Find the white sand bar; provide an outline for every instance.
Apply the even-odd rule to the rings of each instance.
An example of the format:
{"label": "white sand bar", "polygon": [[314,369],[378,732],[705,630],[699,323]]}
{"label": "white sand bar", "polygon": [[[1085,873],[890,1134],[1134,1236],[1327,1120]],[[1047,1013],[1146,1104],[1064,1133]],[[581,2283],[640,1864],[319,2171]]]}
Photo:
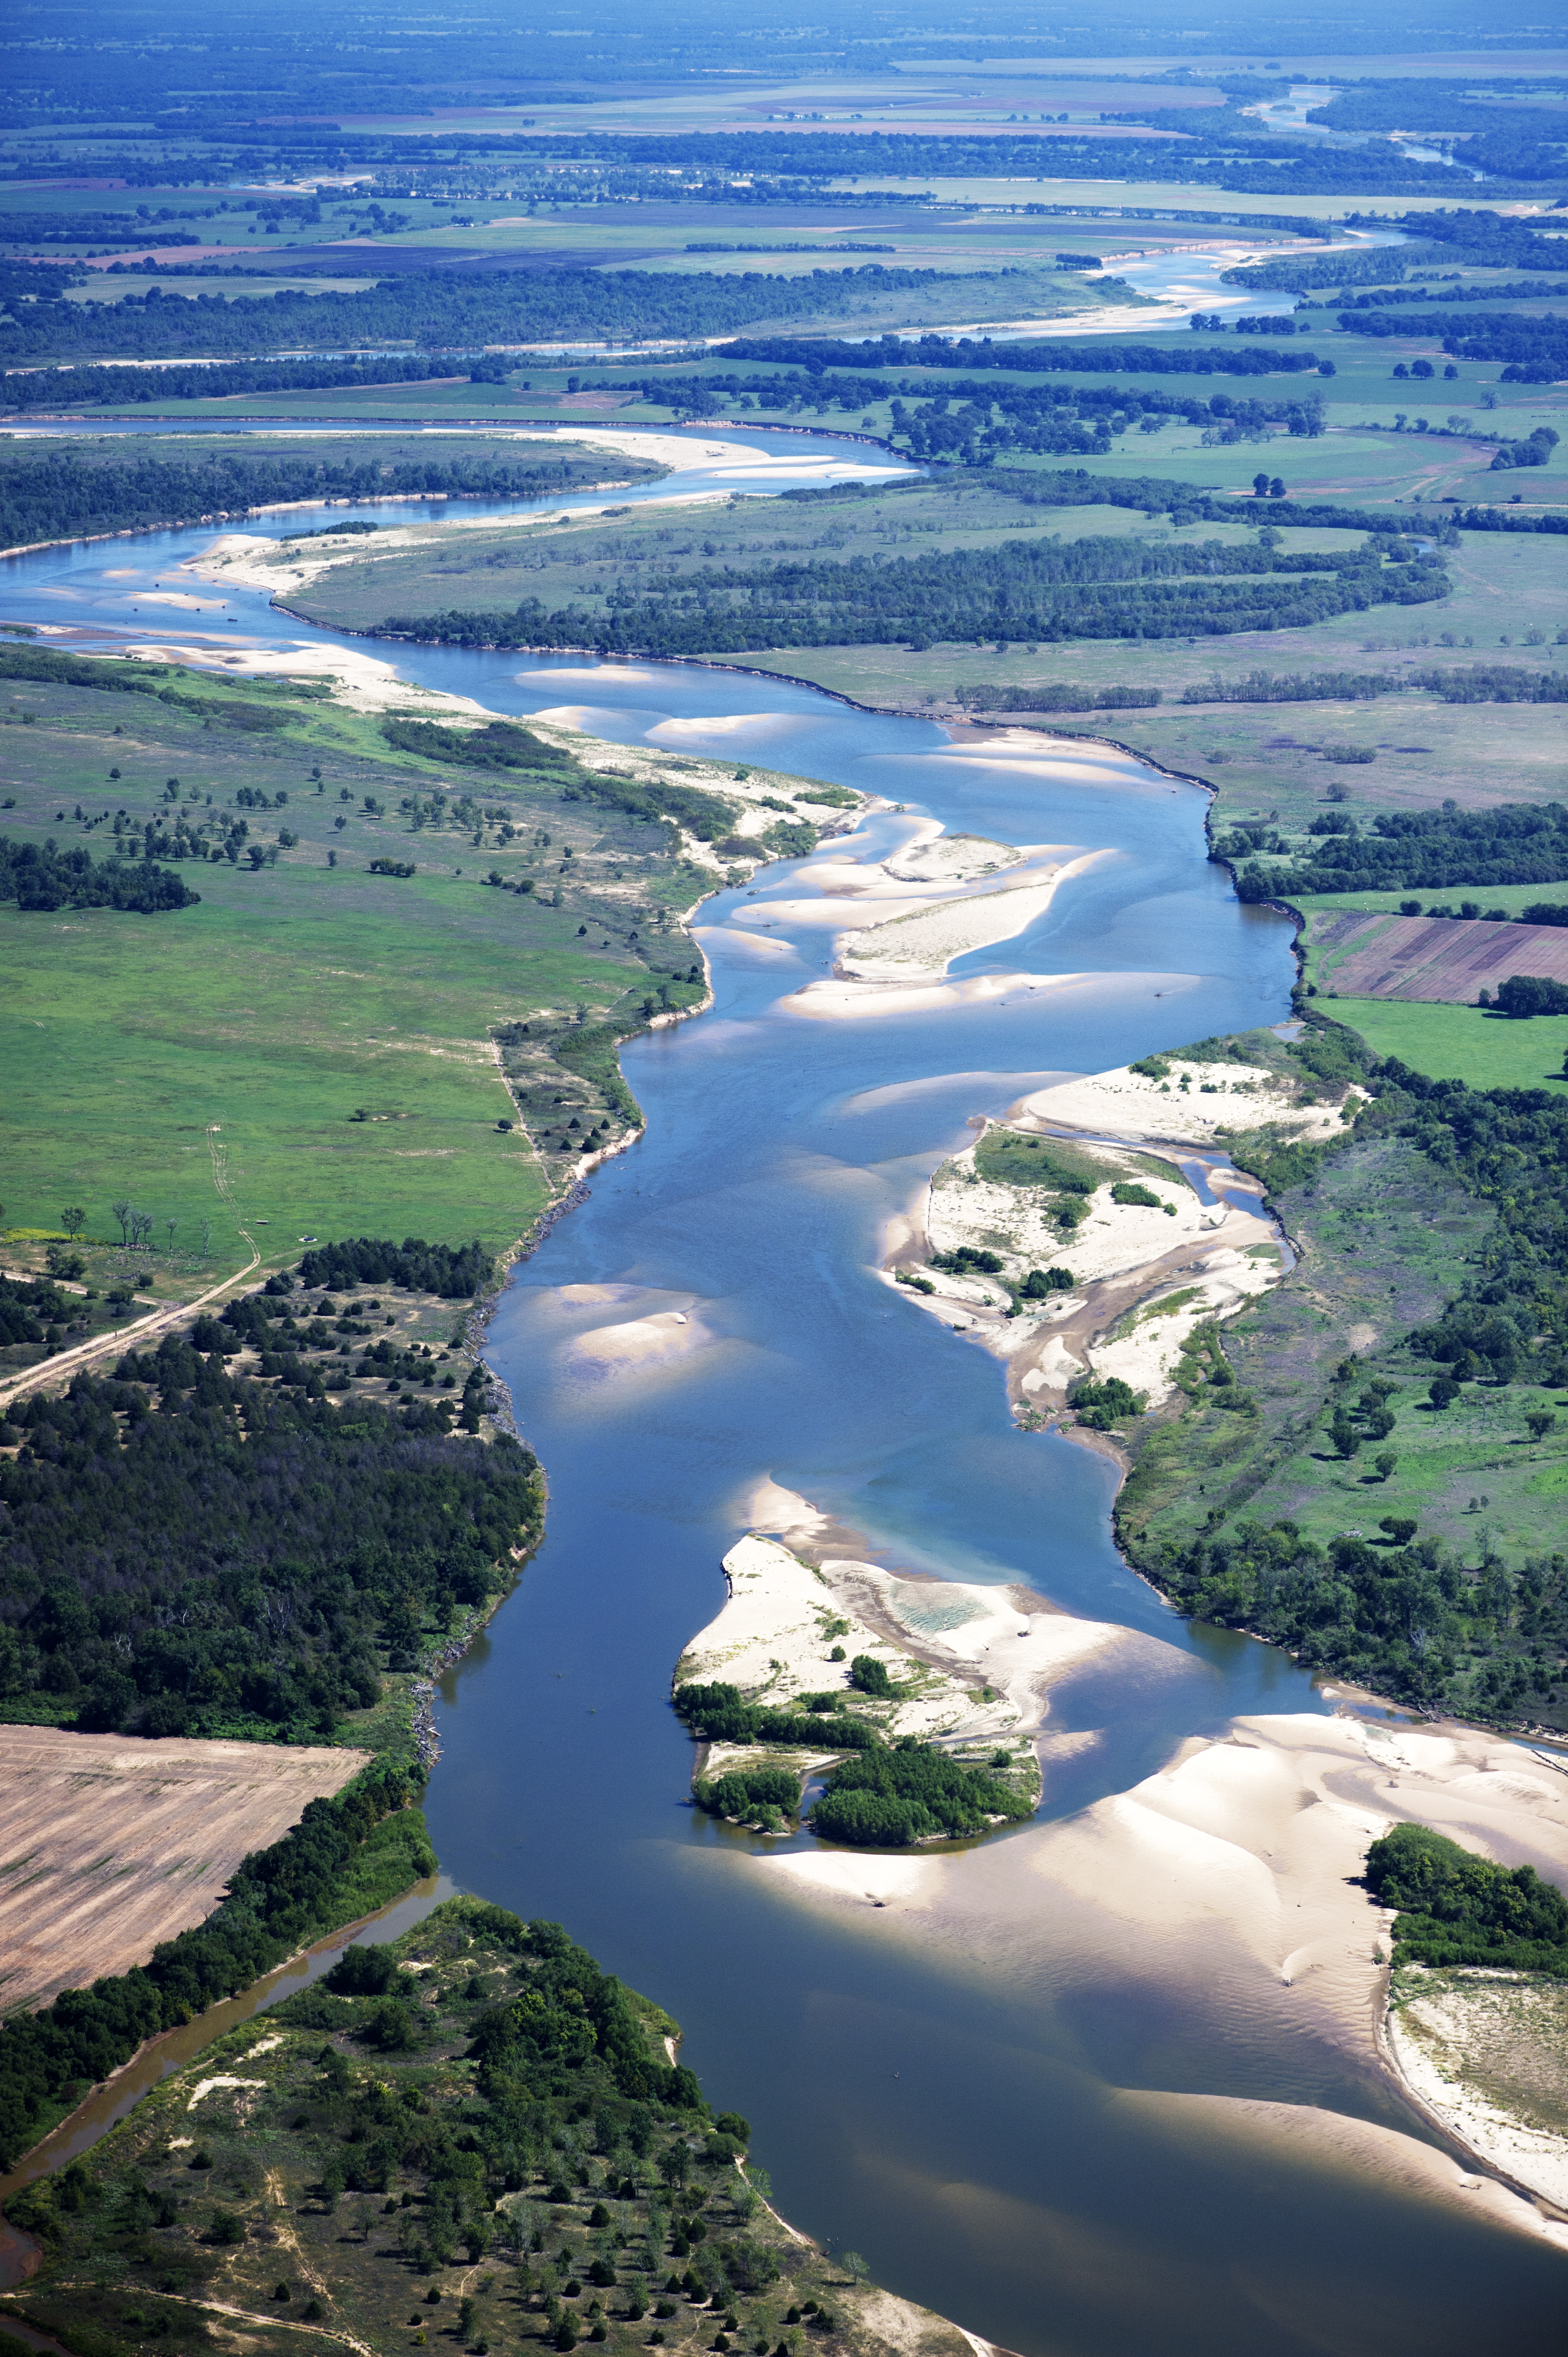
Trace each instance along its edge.
{"label": "white sand bar", "polygon": [[1337,1134],[1342,1125],[1338,1108],[1326,1104],[1305,1105],[1269,1071],[1227,1061],[1208,1066],[1174,1055],[1168,1079],[1163,1082],[1122,1068],[1057,1082],[1021,1100],[1019,1109],[1047,1124],[1095,1132],[1109,1131],[1123,1138],[1210,1142],[1219,1132],[1251,1129],[1273,1122],[1301,1139]]}

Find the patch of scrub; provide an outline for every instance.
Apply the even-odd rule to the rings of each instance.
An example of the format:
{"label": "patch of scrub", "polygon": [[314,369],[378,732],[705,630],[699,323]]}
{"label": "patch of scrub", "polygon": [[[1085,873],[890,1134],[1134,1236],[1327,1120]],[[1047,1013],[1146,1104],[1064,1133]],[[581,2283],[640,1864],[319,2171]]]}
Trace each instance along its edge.
{"label": "patch of scrub", "polygon": [[1514,1974],[1401,1971],[1387,2021],[1388,2042],[1401,2073],[1414,2093],[1477,2156],[1564,2209],[1568,2203],[1568,1988]]}

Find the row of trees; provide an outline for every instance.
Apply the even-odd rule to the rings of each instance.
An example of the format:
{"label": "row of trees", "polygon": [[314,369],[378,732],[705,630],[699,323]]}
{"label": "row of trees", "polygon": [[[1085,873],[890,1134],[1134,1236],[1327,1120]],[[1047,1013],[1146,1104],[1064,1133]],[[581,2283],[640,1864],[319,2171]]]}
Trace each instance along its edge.
{"label": "row of trees", "polygon": [[[263,455],[192,437],[178,457],[149,454],[132,438],[81,448],[45,439],[11,446],[0,472],[0,545],[19,545],[48,539],[147,529],[287,502],[426,495],[533,500],[553,498],[605,478],[606,463],[575,457],[383,458],[374,454],[338,457],[324,446],[304,441],[295,450]],[[98,371],[117,380],[121,390],[111,397],[123,404],[126,376],[134,376],[141,398],[162,399],[145,380],[170,371]],[[614,471],[619,480],[656,475],[657,467],[617,459]],[[228,389],[218,383],[169,389],[211,396]],[[188,371],[212,379],[225,371]]]}
{"label": "row of trees", "polygon": [[871,300],[937,292],[959,300],[962,288],[994,280],[994,272],[960,275],[867,264],[794,274],[600,271],[574,267],[459,278],[447,269],[402,275],[362,294],[281,292],[272,295],[168,299],[158,288],[110,304],[32,304],[0,325],[0,360],[10,364],[71,358],[252,357],[260,347],[286,352],[306,345],[329,351],[410,342],[422,350],[473,352],[489,344],[531,344],[559,339],[703,339],[736,333],[756,321],[849,315]]}
{"label": "row of trees", "polygon": [[1445,596],[1449,584],[1434,556],[1387,562],[1377,540],[1345,554],[1280,549],[1267,544],[1172,546],[1095,536],[1069,543],[1009,541],[995,548],[877,562],[794,561],[741,567],[703,567],[650,587],[611,587],[603,613],[580,606],[549,611],[535,598],[509,610],[389,617],[380,627],[385,633],[464,645],[591,647],[609,651],[670,656],[789,646],[1003,640],[1046,641],[1066,638],[1160,638],[1298,627],[1381,603],[1417,605]]}

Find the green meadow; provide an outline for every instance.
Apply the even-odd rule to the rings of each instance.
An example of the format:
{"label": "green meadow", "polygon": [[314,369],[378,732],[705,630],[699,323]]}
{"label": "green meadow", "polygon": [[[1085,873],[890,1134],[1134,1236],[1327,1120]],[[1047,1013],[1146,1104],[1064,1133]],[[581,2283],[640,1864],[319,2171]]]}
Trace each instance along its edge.
{"label": "green meadow", "polygon": [[1411,1001],[1329,996],[1318,1002],[1336,1019],[1359,1034],[1379,1058],[1392,1057],[1432,1078],[1459,1080],[1475,1089],[1539,1089],[1568,1096],[1568,1080],[1563,1076],[1568,1049],[1568,1018],[1539,1017],[1520,1021],[1490,1015],[1477,1007],[1444,1006]]}
{"label": "green meadow", "polygon": [[[269,1262],[297,1252],[300,1237],[391,1232],[504,1248],[527,1228],[552,1191],[546,1172],[523,1133],[497,1126],[515,1114],[490,1033],[544,1008],[601,1018],[646,986],[671,903],[690,900],[695,883],[644,826],[561,805],[558,784],[446,766],[390,748],[373,720],[318,696],[185,673],[171,675],[200,711],[103,688],[11,680],[0,713],[0,828],[14,838],[83,845],[99,860],[122,847],[110,825],[122,810],[133,855],[138,829],[181,811],[226,827],[244,821],[265,864],[214,856],[177,867],[200,905],[149,916],[97,909],[37,912],[0,905],[0,1035],[5,1060],[3,1222],[11,1232],[54,1231],[67,1203],[85,1208],[89,1239],[117,1237],[110,1205],[124,1198],[153,1216],[162,1274],[189,1281],[246,1262],[245,1228]],[[389,856],[415,867],[410,877],[372,875],[371,859]],[[527,895],[487,887],[489,873],[537,884]],[[242,713],[283,722],[260,730],[223,724]]]}

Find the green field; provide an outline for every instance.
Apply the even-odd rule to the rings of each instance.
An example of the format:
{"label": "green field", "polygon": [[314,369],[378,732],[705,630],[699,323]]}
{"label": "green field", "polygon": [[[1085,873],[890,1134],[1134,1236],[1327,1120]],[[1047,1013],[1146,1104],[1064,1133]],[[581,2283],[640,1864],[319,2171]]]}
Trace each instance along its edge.
{"label": "green field", "polygon": [[[302,1234],[405,1233],[503,1248],[527,1229],[556,1184],[556,1146],[543,1162],[523,1135],[497,1127],[515,1114],[490,1036],[494,1028],[553,1007],[568,1026],[581,1008],[636,1028],[641,992],[679,974],[675,1001],[699,995],[684,982],[691,949],[666,913],[696,897],[702,881],[640,823],[561,803],[558,786],[506,773],[468,772],[392,750],[373,720],[313,696],[163,672],[199,699],[208,717],[137,694],[10,680],[0,737],[5,831],[16,838],[82,842],[98,859],[117,848],[108,818],[118,808],[136,828],[181,808],[229,826],[243,820],[266,864],[215,858],[180,867],[201,905],[153,916],[99,909],[0,910],[6,1088],[4,1217],[11,1231],[55,1231],[64,1204],[85,1207],[90,1239],[115,1236],[110,1204],[125,1198],[153,1215],[160,1275],[188,1287],[249,1259],[239,1229],[249,1229],[268,1262],[295,1254]],[[284,717],[284,727],[240,730],[220,724],[226,711]],[[387,856],[415,862],[413,877],[371,876],[370,860]],[[489,873],[540,879],[528,897],[486,887]],[[601,1093],[564,1074],[559,1083],[588,1114]],[[489,815],[456,814],[465,790]],[[444,814],[430,800],[438,784],[453,789]],[[265,796],[266,816],[240,801],[242,793]]]}
{"label": "green field", "polygon": [[1391,1057],[1433,1078],[1461,1080],[1473,1089],[1539,1089],[1568,1096],[1568,1079],[1563,1078],[1564,1055],[1568,1052],[1568,1018],[1541,1017],[1517,1021],[1492,1016],[1477,1007],[1445,1006],[1410,1001],[1328,996],[1321,1002],[1327,1013],[1357,1032],[1379,1058]]}

